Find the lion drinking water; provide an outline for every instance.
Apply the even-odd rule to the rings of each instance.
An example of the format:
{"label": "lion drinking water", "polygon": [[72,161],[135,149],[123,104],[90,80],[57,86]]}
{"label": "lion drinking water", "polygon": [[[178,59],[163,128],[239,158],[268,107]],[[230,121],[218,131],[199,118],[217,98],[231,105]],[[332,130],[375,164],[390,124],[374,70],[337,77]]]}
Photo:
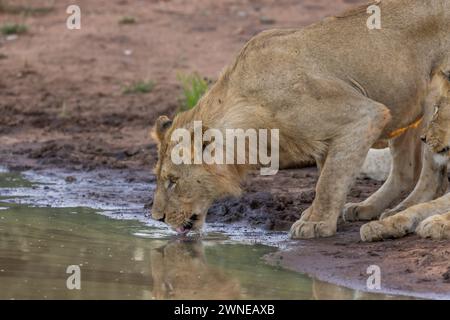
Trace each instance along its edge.
{"label": "lion drinking water", "polygon": [[[450,193],[449,193],[435,200],[413,206],[401,212],[381,220],[368,223],[361,228],[361,238],[365,241],[373,241],[391,238],[398,238],[410,233],[416,233],[420,236],[425,238],[440,239],[450,239]],[[449,69],[439,70],[433,78],[431,88],[432,88],[430,105],[428,106],[431,118],[425,134],[422,136],[422,140],[426,143],[428,148],[433,152],[435,161],[442,164],[447,165],[450,155],[450,67]]]}
{"label": "lion drinking water", "polygon": [[[312,204],[293,225],[290,232],[292,239],[333,236],[336,232],[338,219],[343,211],[345,220],[370,220],[378,217],[404,194],[413,193],[395,210],[435,198],[443,194],[445,165],[436,164],[427,151],[422,166],[422,148],[419,136],[421,128],[416,125],[423,115],[423,107],[432,71],[450,50],[450,2],[446,0],[385,0],[377,3],[381,10],[382,29],[368,29],[366,6],[338,17],[330,18],[302,29],[276,30],[265,31],[250,40],[194,109],[177,115],[173,121],[165,117],[159,118],[156,125],[156,136],[159,143],[159,156],[156,168],[157,186],[152,209],[153,218],[164,221],[180,233],[202,228],[208,209],[215,199],[228,195],[240,195],[240,183],[251,166],[243,164],[212,165],[200,164],[174,164],[171,160],[171,152],[176,143],[170,137],[177,128],[191,130],[194,121],[202,121],[203,126],[224,132],[227,128],[254,129],[279,129],[279,153],[280,165],[315,160],[321,172],[316,189],[316,197]],[[374,194],[362,203],[344,205],[347,193],[359,171],[371,146],[380,140],[389,141],[394,166],[386,183]]]}

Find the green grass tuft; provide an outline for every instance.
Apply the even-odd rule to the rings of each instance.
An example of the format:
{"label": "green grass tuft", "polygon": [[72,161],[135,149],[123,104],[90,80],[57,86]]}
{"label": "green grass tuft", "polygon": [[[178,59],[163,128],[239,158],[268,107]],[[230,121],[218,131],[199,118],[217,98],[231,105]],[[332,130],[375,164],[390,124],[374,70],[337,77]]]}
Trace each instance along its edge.
{"label": "green grass tuft", "polygon": [[28,31],[28,27],[26,25],[18,24],[5,24],[1,26],[0,27],[0,33],[4,35],[9,35],[22,34],[27,32]]}
{"label": "green grass tuft", "polygon": [[177,78],[181,83],[183,94],[182,104],[180,108],[181,113],[183,111],[189,110],[195,107],[202,96],[204,95],[208,88],[208,81],[196,73],[189,75],[178,74]]}
{"label": "green grass tuft", "polygon": [[136,82],[129,86],[124,88],[123,93],[126,94],[143,94],[148,93],[152,91],[155,85],[154,81],[148,80],[150,81],[140,81]]}
{"label": "green grass tuft", "polygon": [[55,9],[52,7],[33,7],[29,6],[13,5],[6,4],[2,1],[0,0],[0,13],[10,14],[21,15],[42,15],[47,14],[53,11]]}
{"label": "green grass tuft", "polygon": [[123,17],[119,20],[119,24],[124,25],[128,25],[137,23],[137,22],[136,18],[129,16],[125,16]]}

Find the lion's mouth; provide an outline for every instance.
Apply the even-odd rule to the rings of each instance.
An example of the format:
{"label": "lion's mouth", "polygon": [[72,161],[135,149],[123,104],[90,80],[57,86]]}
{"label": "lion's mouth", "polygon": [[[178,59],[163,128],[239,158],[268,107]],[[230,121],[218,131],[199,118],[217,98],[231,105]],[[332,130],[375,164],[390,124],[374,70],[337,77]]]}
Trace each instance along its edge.
{"label": "lion's mouth", "polygon": [[193,214],[188,220],[183,223],[183,225],[177,228],[176,227],[176,232],[180,235],[187,235],[194,227],[195,223],[198,219],[198,215],[197,214]]}

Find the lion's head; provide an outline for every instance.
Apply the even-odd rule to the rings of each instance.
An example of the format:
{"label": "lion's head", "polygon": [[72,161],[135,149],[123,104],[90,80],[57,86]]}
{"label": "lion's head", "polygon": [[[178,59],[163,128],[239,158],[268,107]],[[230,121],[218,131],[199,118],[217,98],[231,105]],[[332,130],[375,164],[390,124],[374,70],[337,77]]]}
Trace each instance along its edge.
{"label": "lion's head", "polygon": [[239,282],[221,269],[207,263],[204,250],[203,244],[197,241],[193,242],[192,241],[171,242],[159,248],[152,250],[150,259],[153,284],[152,294],[157,299],[184,299],[188,298],[195,299],[237,299],[241,298],[241,290]]}
{"label": "lion's head", "polygon": [[172,149],[177,145],[177,141],[172,141],[171,136],[176,128],[183,128],[192,131],[190,113],[186,112],[179,115],[172,121],[166,116],[159,117],[154,128],[154,136],[159,144],[159,153],[155,173],[157,177],[157,184],[152,206],[152,217],[157,220],[165,222],[180,234],[185,234],[192,230],[200,230],[204,223],[207,212],[213,201],[223,196],[240,194],[240,174],[236,166],[228,165],[184,164],[175,164],[172,158]]}
{"label": "lion's head", "polygon": [[430,148],[437,155],[447,160],[450,155],[450,73],[444,72],[440,72],[432,79],[432,85],[437,93],[434,95],[431,105],[433,108],[432,115],[425,133],[422,137],[422,139]]}

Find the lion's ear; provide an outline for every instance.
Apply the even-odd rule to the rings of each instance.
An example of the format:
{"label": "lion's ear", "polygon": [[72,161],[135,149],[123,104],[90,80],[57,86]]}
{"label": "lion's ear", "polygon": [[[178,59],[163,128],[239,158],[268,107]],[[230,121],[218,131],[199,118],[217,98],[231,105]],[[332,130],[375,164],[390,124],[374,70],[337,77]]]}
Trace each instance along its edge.
{"label": "lion's ear", "polygon": [[171,126],[173,122],[174,121],[170,120],[167,116],[160,116],[156,121],[154,129],[152,133],[153,133],[154,138],[155,138],[160,142],[164,139],[164,135]]}

